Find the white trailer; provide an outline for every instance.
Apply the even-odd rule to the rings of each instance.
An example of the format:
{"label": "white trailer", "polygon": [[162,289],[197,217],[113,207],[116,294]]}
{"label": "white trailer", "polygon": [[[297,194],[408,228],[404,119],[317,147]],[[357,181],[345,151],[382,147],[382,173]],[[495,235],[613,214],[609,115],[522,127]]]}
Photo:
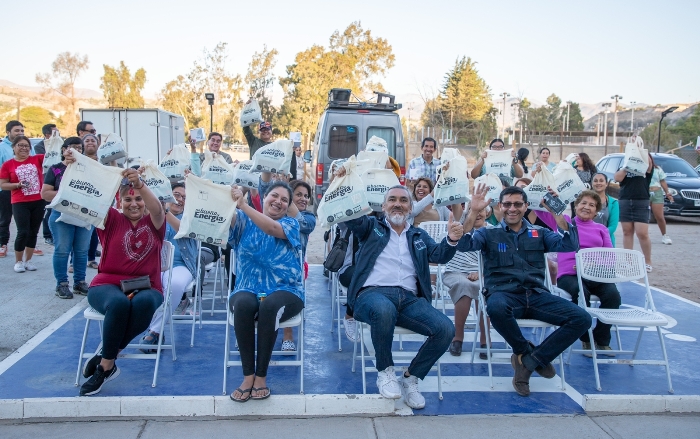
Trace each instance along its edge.
{"label": "white trailer", "polygon": [[151,159],[158,163],[173,146],[185,142],[184,118],[182,116],[159,109],[80,109],[81,120],[91,121],[97,132],[105,137],[110,133],[116,133],[124,140],[129,163],[138,163],[138,159]]}

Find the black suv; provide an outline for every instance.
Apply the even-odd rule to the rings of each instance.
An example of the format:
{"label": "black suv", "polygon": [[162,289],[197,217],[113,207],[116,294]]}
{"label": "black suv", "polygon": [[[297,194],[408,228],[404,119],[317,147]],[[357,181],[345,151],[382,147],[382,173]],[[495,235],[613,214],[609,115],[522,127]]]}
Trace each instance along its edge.
{"label": "black suv", "polygon": [[[666,182],[675,201],[670,202],[665,198],[664,205],[664,215],[695,216],[700,216],[700,175],[689,163],[675,155],[660,153],[652,153],[651,155],[656,165],[660,166],[666,174]],[[624,157],[623,153],[608,154],[597,162],[596,169],[607,176],[610,181],[608,188],[609,196],[619,197],[619,184],[613,180],[614,174],[621,166]]]}

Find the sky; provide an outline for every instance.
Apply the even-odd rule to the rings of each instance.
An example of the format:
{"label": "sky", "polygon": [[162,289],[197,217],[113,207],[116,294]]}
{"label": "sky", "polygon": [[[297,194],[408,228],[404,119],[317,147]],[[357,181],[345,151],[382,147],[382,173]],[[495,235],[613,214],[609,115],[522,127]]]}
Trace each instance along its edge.
{"label": "sky", "polygon": [[[144,96],[154,99],[165,83],[189,71],[194,60],[221,41],[228,43],[228,71],[244,75],[253,54],[265,46],[279,50],[276,74],[282,77],[297,53],[317,44],[327,46],[330,35],[357,20],[376,37],[384,38],[392,45],[397,63],[381,81],[387,90],[405,99],[420,99],[420,94],[434,94],[457,58],[465,55],[478,63],[477,68],[495,96],[504,92],[542,102],[553,92],[566,101],[589,103],[608,101],[614,93],[623,96],[623,100],[649,104],[700,102],[700,1],[594,0],[571,2],[541,0],[519,1],[412,1],[357,0],[341,2],[307,0],[254,2],[242,9],[240,1],[199,0],[195,2],[180,1],[39,1],[25,0],[4,8],[0,37],[4,55],[15,54],[0,64],[0,78],[35,87],[35,73],[48,72],[57,54],[66,51],[89,55],[90,67],[77,81],[77,86],[98,91],[104,63],[116,67],[122,59],[133,72],[142,66],[148,74]],[[281,101],[282,90],[276,85],[273,101]],[[16,53],[7,49],[16,44]]]}

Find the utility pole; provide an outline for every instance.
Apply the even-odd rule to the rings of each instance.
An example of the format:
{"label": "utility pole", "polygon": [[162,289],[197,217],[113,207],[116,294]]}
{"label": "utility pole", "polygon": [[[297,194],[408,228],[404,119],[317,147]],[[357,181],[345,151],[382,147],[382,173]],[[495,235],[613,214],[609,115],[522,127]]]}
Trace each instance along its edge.
{"label": "utility pole", "polygon": [[502,130],[501,139],[505,139],[505,114],[506,102],[506,98],[510,96],[510,94],[506,92],[502,92],[503,99],[503,103],[502,124]]}
{"label": "utility pole", "polygon": [[604,126],[603,131],[604,129],[604,136],[603,141],[605,147],[606,145],[606,155],[607,153],[607,118],[609,111],[609,107],[613,104],[609,103],[603,103],[603,107],[605,108],[604,121]]}
{"label": "utility pole", "polygon": [[406,142],[406,149],[407,151],[409,147],[409,143],[411,140],[411,135],[410,137],[411,131],[411,115],[413,108],[413,102],[407,102],[407,109],[409,114],[407,131],[408,137],[407,141]]}
{"label": "utility pole", "polygon": [[566,131],[570,131],[570,107],[572,103],[572,101],[568,101],[566,102],[567,106],[566,127]]}
{"label": "utility pole", "polygon": [[635,106],[637,102],[635,101],[631,101],[630,104],[632,106],[631,123],[630,131],[634,136],[634,114]]}
{"label": "utility pole", "polygon": [[[516,113],[517,111],[520,104],[519,102],[515,102],[510,104],[513,110],[513,136],[515,139],[515,130],[516,122],[518,121]],[[520,143],[522,143],[522,127],[520,127]]]}
{"label": "utility pole", "polygon": [[596,125],[596,145],[600,145],[600,131],[601,119],[602,113],[599,113],[598,115],[598,119]]}
{"label": "utility pole", "polygon": [[622,100],[622,96],[616,94],[616,95],[610,97],[615,100],[614,115],[613,137],[613,144],[616,145],[616,137],[618,121],[617,115],[618,105],[618,100]]}

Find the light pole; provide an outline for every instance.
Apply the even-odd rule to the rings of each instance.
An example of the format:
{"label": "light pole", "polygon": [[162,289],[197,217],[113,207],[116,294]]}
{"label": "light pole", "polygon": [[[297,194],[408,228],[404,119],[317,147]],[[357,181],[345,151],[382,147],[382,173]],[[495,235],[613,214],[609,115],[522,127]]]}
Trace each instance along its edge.
{"label": "light pole", "polygon": [[215,98],[213,93],[205,93],[205,97],[207,100],[210,107],[210,133],[213,132],[213,110],[214,100]]}
{"label": "light pole", "polygon": [[502,92],[503,99],[503,103],[502,124],[502,130],[501,139],[504,139],[505,135],[505,114],[506,102],[506,98],[510,96],[510,94],[506,92]]}
{"label": "light pole", "polygon": [[614,115],[613,137],[613,144],[616,145],[616,136],[618,120],[617,118],[618,100],[622,100],[622,96],[620,96],[616,94],[616,95],[610,97],[615,100]]}
{"label": "light pole", "polygon": [[609,107],[613,104],[609,103],[604,103],[602,104],[605,109],[604,120],[604,146],[608,147],[607,146],[607,116],[609,112]]}
{"label": "light pole", "polygon": [[596,145],[600,145],[600,129],[602,113],[598,113],[598,118],[596,126]]}
{"label": "light pole", "polygon": [[566,127],[566,131],[570,131],[570,107],[572,103],[572,101],[568,101],[566,102],[567,106]]}
{"label": "light pole", "polygon": [[[516,107],[519,107],[519,102],[515,102],[510,104],[513,110],[513,135],[515,138],[515,127],[517,119],[516,113],[517,111]],[[522,128],[521,126],[520,133],[520,143],[522,143]]]}
{"label": "light pole", "polygon": [[631,126],[630,131],[634,136],[634,114],[635,106],[637,102],[635,101],[631,101],[630,104],[632,106],[631,121]]}
{"label": "light pole", "polygon": [[676,106],[672,106],[661,113],[661,117],[659,123],[658,135],[657,146],[657,153],[661,152],[660,151],[660,143],[662,124],[663,119],[669,114],[679,108]]}

